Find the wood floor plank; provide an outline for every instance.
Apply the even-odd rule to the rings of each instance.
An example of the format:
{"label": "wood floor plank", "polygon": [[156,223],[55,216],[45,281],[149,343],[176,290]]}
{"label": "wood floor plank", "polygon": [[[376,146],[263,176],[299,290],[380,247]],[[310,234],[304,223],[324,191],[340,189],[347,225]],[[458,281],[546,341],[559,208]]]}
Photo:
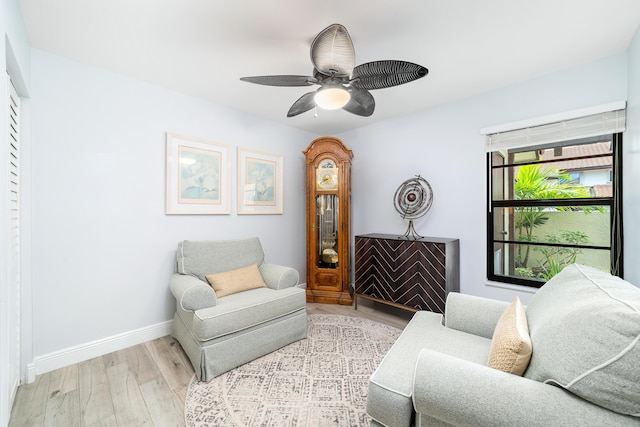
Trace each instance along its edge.
{"label": "wood floor plank", "polygon": [[173,390],[171,391],[173,391],[182,407],[184,407],[185,402],[188,389],[188,384],[183,387]]}
{"label": "wood floor plank", "polygon": [[112,415],[93,424],[86,427],[123,427],[118,425],[115,414],[112,414]]}
{"label": "wood floor plank", "polygon": [[127,364],[127,357],[126,348],[121,350],[115,351],[102,356],[104,365],[106,370],[110,367],[121,364]]}
{"label": "wood floor plank", "polygon": [[107,376],[117,422],[117,425],[124,426],[152,426],[153,422],[148,410],[146,403],[139,384],[136,377],[127,364],[120,364],[107,368]]}
{"label": "wood floor plank", "polygon": [[85,426],[103,422],[111,416],[115,414],[108,383],[104,362],[102,357],[98,357],[79,363],[79,387],[80,397],[81,425]]}
{"label": "wood floor plank", "polygon": [[147,383],[141,385],[141,389],[155,425],[160,425],[169,427],[174,426],[181,427],[185,426],[184,415],[184,407],[180,405],[173,392],[168,386],[164,378],[158,378]]}
{"label": "wood floor plank", "polygon": [[78,365],[76,364],[51,371],[50,376],[49,393],[52,397],[58,394],[65,394],[78,388]]}
{"label": "wood floor plank", "polygon": [[43,425],[46,427],[77,427],[81,426],[81,420],[79,402],[79,390],[73,390],[66,393],[57,393],[48,400],[47,404],[45,417]]}
{"label": "wood floor plank", "polygon": [[156,363],[152,359],[145,345],[143,344],[139,344],[125,350],[127,358],[127,364],[129,368],[135,375],[140,384],[146,383],[161,376],[162,374]]}
{"label": "wood floor plank", "polygon": [[9,422],[9,427],[16,427],[20,426],[29,427],[41,427],[44,423],[45,413],[49,395],[50,373],[46,373],[36,377],[35,382],[20,386],[17,391]]}
{"label": "wood floor plank", "polygon": [[194,371],[187,357],[178,342],[169,336],[150,341],[144,344],[161,371],[163,376],[171,390],[178,390],[187,386],[189,383]]}

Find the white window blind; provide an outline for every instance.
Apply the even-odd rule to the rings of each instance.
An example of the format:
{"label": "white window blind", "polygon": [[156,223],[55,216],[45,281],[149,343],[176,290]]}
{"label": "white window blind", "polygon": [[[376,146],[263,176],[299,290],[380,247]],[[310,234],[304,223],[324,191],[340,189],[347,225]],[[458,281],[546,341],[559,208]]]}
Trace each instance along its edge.
{"label": "white window blind", "polygon": [[486,136],[486,151],[489,152],[561,142],[575,139],[593,137],[625,131],[626,121],[626,101],[605,105],[532,120],[515,124],[498,126],[493,128],[486,128],[480,131]]}

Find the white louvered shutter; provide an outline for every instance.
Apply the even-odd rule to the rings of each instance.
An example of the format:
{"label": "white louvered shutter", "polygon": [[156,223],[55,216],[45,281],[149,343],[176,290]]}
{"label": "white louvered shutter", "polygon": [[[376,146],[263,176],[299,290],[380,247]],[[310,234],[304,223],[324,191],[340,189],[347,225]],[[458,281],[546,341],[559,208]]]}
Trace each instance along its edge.
{"label": "white louvered shutter", "polygon": [[12,403],[20,378],[20,291],[21,287],[20,268],[20,114],[20,99],[9,77],[8,82],[8,163],[8,193],[9,197],[8,204],[9,211],[8,215],[9,223],[9,245],[8,262],[10,273],[8,308],[8,323],[9,329],[8,352],[9,398]]}

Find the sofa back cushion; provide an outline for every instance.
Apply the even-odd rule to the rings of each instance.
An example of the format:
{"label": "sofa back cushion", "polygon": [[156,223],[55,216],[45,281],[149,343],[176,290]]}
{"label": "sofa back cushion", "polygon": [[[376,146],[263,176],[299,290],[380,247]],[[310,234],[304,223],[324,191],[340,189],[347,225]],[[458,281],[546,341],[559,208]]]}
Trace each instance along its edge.
{"label": "sofa back cushion", "polygon": [[619,413],[640,416],[640,289],[619,278],[592,268],[575,264],[567,267],[544,285],[531,300],[526,311],[533,350],[530,365],[523,376],[531,379],[559,386],[595,404]]}
{"label": "sofa back cushion", "polygon": [[259,267],[264,261],[264,253],[258,237],[240,240],[198,241],[190,241],[186,240],[179,243],[177,254],[177,269],[178,273],[196,276],[202,281],[207,282],[206,275],[224,272],[255,264]]}

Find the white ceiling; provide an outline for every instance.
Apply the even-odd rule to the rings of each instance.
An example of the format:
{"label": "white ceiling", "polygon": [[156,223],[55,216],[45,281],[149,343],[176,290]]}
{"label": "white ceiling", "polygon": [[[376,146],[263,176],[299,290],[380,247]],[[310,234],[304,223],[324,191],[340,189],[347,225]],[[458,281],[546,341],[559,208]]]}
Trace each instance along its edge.
{"label": "white ceiling", "polygon": [[[198,97],[320,135],[335,134],[375,122],[426,109],[436,105],[518,82],[625,51],[640,24],[640,0],[314,0],[20,0],[32,47]],[[430,69],[426,77],[405,85],[373,91],[377,108],[370,118],[358,117],[344,111],[319,111],[316,119],[311,111],[290,119],[285,116],[292,103],[315,86],[291,88],[262,86],[239,81],[242,76],[281,74],[311,75],[312,67],[309,56],[309,45],[317,33],[332,23],[342,23],[349,31],[355,47],[357,64],[375,60],[394,59],[415,62]]]}

